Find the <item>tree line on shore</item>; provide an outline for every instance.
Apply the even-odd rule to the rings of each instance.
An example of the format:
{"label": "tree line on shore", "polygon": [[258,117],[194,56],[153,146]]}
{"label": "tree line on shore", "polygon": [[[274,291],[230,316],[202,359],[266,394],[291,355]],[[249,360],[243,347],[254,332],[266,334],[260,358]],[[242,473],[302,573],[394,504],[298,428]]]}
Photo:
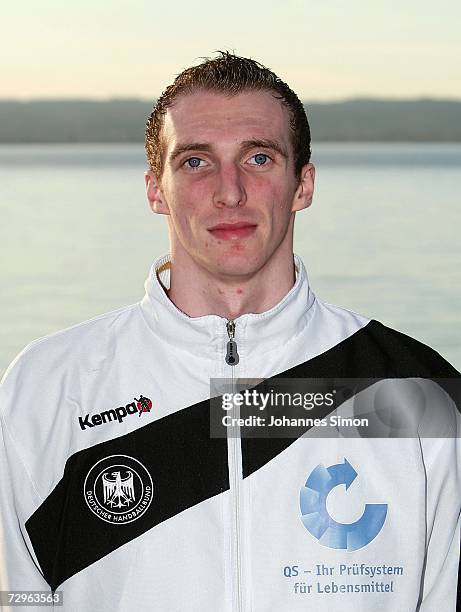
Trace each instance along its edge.
{"label": "tree line on shore", "polygon": [[[92,100],[0,100],[0,143],[44,143],[139,142],[143,140],[144,124],[152,106],[152,102],[134,99]],[[461,101],[427,99],[405,100],[352,99],[338,102],[310,102],[305,103],[311,127],[313,139],[317,141],[410,141],[461,142]]]}

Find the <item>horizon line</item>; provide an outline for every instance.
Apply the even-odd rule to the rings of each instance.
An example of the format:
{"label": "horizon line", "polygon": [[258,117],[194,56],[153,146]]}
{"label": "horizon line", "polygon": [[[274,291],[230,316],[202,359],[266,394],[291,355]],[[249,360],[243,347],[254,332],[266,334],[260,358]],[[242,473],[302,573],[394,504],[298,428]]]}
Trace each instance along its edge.
{"label": "horizon line", "polygon": [[[321,99],[314,99],[310,100],[300,98],[303,104],[340,104],[352,102],[438,102],[461,103],[461,97],[438,97],[429,95],[425,95],[410,97],[386,96],[379,96],[358,94],[353,96],[343,98]],[[5,103],[51,103],[82,102],[98,103],[121,102],[132,102],[147,103],[151,104],[153,100],[159,99],[157,97],[147,98],[131,96],[113,96],[101,98],[93,98],[85,96],[77,97],[36,97],[24,98],[0,97],[0,104]]]}

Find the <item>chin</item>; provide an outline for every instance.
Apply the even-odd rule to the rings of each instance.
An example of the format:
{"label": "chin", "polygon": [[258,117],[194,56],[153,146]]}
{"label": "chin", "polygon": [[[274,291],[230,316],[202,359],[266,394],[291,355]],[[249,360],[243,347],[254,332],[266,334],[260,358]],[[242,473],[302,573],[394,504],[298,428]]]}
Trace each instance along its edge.
{"label": "chin", "polygon": [[247,253],[242,253],[240,256],[236,254],[214,260],[210,262],[208,267],[209,271],[218,276],[231,276],[235,277],[250,276],[258,271],[262,266],[264,262],[260,261],[256,256],[251,256]]}

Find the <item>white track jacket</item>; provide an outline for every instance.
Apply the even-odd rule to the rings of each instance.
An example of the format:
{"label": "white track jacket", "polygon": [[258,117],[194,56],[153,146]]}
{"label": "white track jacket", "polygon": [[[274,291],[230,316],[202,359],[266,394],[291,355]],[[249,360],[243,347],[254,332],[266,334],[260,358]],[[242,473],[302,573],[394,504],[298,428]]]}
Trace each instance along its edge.
{"label": "white track jacket", "polygon": [[[455,612],[460,543],[461,467],[458,372],[432,349],[405,335],[355,313],[320,301],[311,290],[303,264],[296,256],[297,277],[293,288],[275,307],[261,314],[245,314],[230,322],[214,314],[191,319],[174,306],[165,293],[171,271],[167,255],[154,262],[142,301],[31,343],[10,366],[1,388],[0,425],[0,573],[2,590],[61,592],[65,612],[371,612]],[[335,394],[344,380],[360,379],[353,393],[331,403],[301,408],[306,417],[319,417],[295,436],[243,437],[238,402],[232,402],[233,434],[216,437],[210,434],[210,417],[222,409],[210,399],[210,379],[257,379],[293,381],[328,380]],[[391,435],[391,431],[405,432],[406,412],[413,410],[413,399],[381,386],[395,380],[411,385],[430,424],[431,435]],[[379,417],[378,435],[367,436],[331,420],[331,416],[358,414],[360,406],[373,418]],[[44,610],[30,603],[30,610]]]}

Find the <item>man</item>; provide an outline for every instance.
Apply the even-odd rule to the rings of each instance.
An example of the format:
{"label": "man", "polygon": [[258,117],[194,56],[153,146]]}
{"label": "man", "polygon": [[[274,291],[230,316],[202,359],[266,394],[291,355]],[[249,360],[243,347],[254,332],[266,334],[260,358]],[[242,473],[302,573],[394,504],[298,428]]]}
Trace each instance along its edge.
{"label": "man", "polygon": [[[285,83],[255,61],[223,53],[183,72],[161,96],[147,122],[146,149],[150,168],[146,175],[147,196],[153,212],[168,216],[171,252],[154,263],[141,302],[32,343],[10,368],[2,388],[3,459],[1,485],[3,540],[8,590],[62,590],[65,610],[255,611],[340,610],[454,610],[459,550],[460,477],[459,423],[454,385],[459,374],[432,349],[373,320],[320,301],[309,286],[303,262],[293,255],[294,214],[312,204],[315,171],[310,161],[310,131],[302,104]],[[327,401],[314,411],[319,425],[306,426],[298,437],[241,437],[238,422],[226,437],[210,434],[210,418],[217,413],[210,401],[210,379],[231,379],[233,392],[242,378],[294,381],[354,379],[354,411],[361,402],[382,408],[391,395],[382,379],[400,379],[404,384],[391,399],[405,417],[415,394],[422,393],[425,414],[444,413],[442,437],[324,437],[321,420],[334,411]],[[347,395],[333,406],[335,414],[345,414],[352,404]]]}

